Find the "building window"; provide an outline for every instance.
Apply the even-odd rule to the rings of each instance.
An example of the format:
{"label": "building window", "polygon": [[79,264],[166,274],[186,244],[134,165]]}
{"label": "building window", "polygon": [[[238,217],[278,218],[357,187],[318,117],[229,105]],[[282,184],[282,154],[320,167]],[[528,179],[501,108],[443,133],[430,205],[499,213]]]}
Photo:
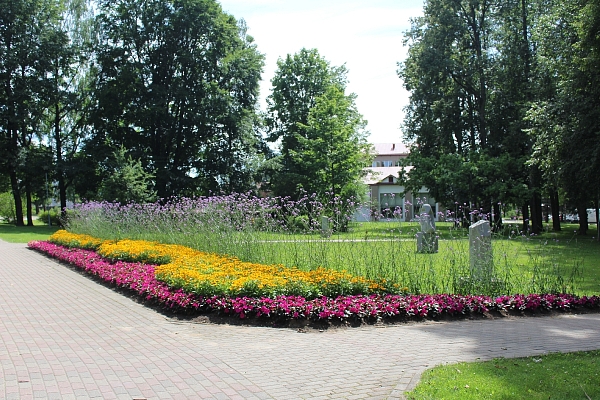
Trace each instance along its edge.
{"label": "building window", "polygon": [[403,195],[395,193],[384,193],[380,195],[380,212],[382,217],[389,218],[396,218],[400,219],[404,218],[403,213],[404,199]]}
{"label": "building window", "polygon": [[373,161],[372,166],[373,167],[392,167],[394,164],[394,162],[389,160],[384,160],[386,161]]}

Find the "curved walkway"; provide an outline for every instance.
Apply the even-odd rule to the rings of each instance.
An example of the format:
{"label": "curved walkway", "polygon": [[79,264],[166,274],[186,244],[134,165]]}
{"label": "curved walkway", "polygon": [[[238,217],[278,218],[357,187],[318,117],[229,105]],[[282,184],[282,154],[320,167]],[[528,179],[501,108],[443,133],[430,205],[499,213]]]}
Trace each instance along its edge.
{"label": "curved walkway", "polygon": [[425,369],[441,363],[539,354],[547,352],[600,349],[600,314],[484,321],[432,322],[384,327],[367,327],[303,333],[287,329],[184,323],[171,320],[19,244],[0,243],[0,399],[43,399],[187,399],[285,399],[304,398],[319,399],[402,398],[402,393],[414,386]]}

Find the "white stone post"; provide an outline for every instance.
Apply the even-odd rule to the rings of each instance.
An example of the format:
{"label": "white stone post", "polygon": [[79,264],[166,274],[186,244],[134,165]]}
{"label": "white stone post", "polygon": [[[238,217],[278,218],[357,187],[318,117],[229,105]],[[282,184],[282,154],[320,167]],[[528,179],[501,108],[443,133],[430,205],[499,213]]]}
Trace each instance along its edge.
{"label": "white stone post", "polygon": [[471,277],[477,281],[490,281],[493,277],[493,258],[491,240],[491,233],[489,221],[482,220],[477,222],[469,227],[469,238],[470,244],[469,248],[470,252],[470,261]]}
{"label": "white stone post", "polygon": [[331,236],[330,222],[328,217],[326,216],[322,216],[321,219],[322,230],[321,234],[323,237],[327,237]]}

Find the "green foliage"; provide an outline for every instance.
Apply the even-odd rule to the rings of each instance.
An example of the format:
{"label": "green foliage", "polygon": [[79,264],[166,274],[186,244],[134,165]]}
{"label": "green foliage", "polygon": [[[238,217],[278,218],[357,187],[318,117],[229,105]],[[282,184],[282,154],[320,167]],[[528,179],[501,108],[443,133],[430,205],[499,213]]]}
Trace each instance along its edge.
{"label": "green foliage", "polygon": [[[565,2],[550,2],[548,9],[537,25],[533,33],[539,45],[536,60],[542,95],[529,108],[527,118],[531,125],[529,132],[534,144],[534,149],[529,162],[539,168],[544,175],[561,186],[572,204],[580,210],[584,210],[600,197],[600,145],[598,139],[600,110],[597,105],[600,98],[599,82],[600,78],[600,42],[598,38],[600,15],[600,8],[596,1],[581,0]],[[585,234],[588,220],[580,218],[580,233]]]}
{"label": "green foliage", "polygon": [[194,195],[199,191],[220,190],[228,191],[248,189],[253,172],[251,162],[258,151],[260,138],[254,130],[255,107],[263,58],[244,29],[213,0],[167,1],[105,0],[100,2],[100,11],[97,21],[100,28],[97,56],[98,79],[94,97],[96,111],[92,117],[95,133],[90,143],[100,147],[108,140],[113,147],[125,146],[135,159],[139,159],[145,169],[155,177],[155,187],[160,198],[166,198],[175,194]]}
{"label": "green foliage", "polygon": [[298,144],[298,149],[290,149],[290,155],[293,163],[301,170],[310,172],[309,180],[304,188],[308,193],[316,193],[327,191],[333,197],[338,196],[343,199],[356,198],[361,194],[360,180],[364,174],[364,167],[369,160],[369,149],[364,128],[365,123],[354,105],[354,96],[345,95],[341,86],[330,85],[323,94],[315,99],[315,106],[309,110],[307,125],[298,122],[298,127],[302,129],[301,134],[297,136]]}
{"label": "green foliage", "polygon": [[597,383],[600,379],[600,351],[548,354],[523,358],[509,359],[501,358],[483,362],[453,364],[436,367],[424,373],[420,382],[414,390],[406,394],[407,398],[412,400],[427,399],[525,399],[590,399],[600,397],[600,387]]}
{"label": "green foliage", "polygon": [[528,21],[518,17],[523,12],[521,2],[510,1],[502,4],[487,0],[469,1],[436,0],[427,2],[423,16],[413,20],[412,29],[406,33],[405,44],[409,46],[408,59],[400,65],[399,74],[411,95],[406,111],[404,136],[412,143],[411,152],[404,165],[414,167],[402,175],[402,183],[409,189],[416,190],[423,186],[428,187],[432,196],[442,203],[451,204],[455,202],[471,204],[488,212],[491,202],[508,202],[520,204],[529,198],[528,177],[525,162],[529,154],[527,138],[523,133],[522,112],[529,83],[527,68],[529,53],[528,43],[522,39],[528,36]]}
{"label": "green foliage", "polygon": [[60,221],[61,216],[59,210],[55,208],[54,208],[47,211],[41,211],[38,215],[38,223],[43,224],[48,224],[48,216],[50,216],[50,222],[51,226],[60,226],[61,224],[61,219]]}
{"label": "green foliage", "polygon": [[111,168],[106,179],[102,183],[100,187],[99,194],[100,199],[111,202],[126,203],[132,202],[137,203],[142,203],[153,202],[156,196],[151,188],[153,176],[145,172],[139,160],[133,160],[131,156],[127,156],[125,148],[122,147],[113,153],[113,157],[109,164]]}
{"label": "green foliage", "polygon": [[355,106],[355,96],[345,94],[346,82],[346,71],[344,67],[332,67],[314,50],[303,49],[298,53],[287,57],[278,61],[278,68],[272,81],[273,85],[272,92],[267,101],[269,114],[267,121],[271,141],[281,140],[279,161],[281,165],[271,178],[274,194],[299,198],[304,193],[317,193],[333,197],[338,196],[345,200],[356,197],[363,191],[359,185],[364,166],[369,162],[369,147],[366,140],[365,123]]}
{"label": "green foliage", "polygon": [[[20,201],[23,191],[27,200],[27,215],[31,217],[31,196],[36,189],[30,179],[32,175],[23,161],[28,158],[35,142],[33,139],[48,106],[48,90],[56,73],[53,62],[67,45],[68,39],[64,31],[58,29],[57,22],[61,17],[60,3],[52,0],[1,0],[0,5],[0,67],[3,83],[0,87],[0,104],[2,104],[2,118],[0,118],[0,169],[10,177],[11,188],[15,203],[15,220],[17,225],[23,225],[23,208]],[[30,217],[28,223],[33,223]]]}
{"label": "green foliage", "polygon": [[16,217],[15,213],[14,198],[10,192],[0,193],[0,218],[3,222],[10,223],[14,223]]}

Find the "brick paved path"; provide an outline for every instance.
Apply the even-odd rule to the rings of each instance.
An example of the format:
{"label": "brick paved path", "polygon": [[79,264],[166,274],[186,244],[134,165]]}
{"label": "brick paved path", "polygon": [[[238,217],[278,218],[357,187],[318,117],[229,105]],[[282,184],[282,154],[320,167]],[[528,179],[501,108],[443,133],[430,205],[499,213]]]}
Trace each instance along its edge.
{"label": "brick paved path", "polygon": [[324,399],[401,398],[404,391],[414,386],[425,369],[441,363],[540,354],[546,352],[600,349],[600,314],[486,321],[431,322],[379,328],[369,327],[300,333],[293,330],[175,322],[19,244],[0,242],[0,399],[42,398],[47,399],[157,399],[161,398],[268,399],[320,398]]}

